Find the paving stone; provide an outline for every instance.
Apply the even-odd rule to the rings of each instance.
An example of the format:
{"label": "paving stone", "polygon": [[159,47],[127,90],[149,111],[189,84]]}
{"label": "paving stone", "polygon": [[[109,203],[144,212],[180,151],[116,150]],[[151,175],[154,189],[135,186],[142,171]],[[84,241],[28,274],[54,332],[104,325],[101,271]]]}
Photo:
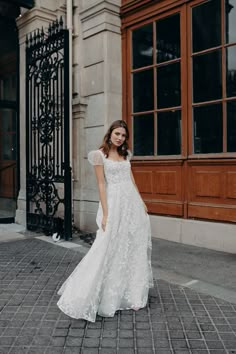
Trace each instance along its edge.
{"label": "paving stone", "polygon": [[34,337],[29,335],[25,335],[27,336],[21,336],[17,337],[15,342],[14,345],[23,346],[21,345],[27,346],[31,345],[31,344],[33,341]]}
{"label": "paving stone", "polygon": [[42,327],[37,330],[37,335],[40,336],[46,335],[47,336],[51,336],[54,330],[53,328]]}
{"label": "paving stone", "polygon": [[135,351],[133,349],[127,348],[118,348],[117,354],[135,354]]}
{"label": "paving stone", "polygon": [[140,348],[150,348],[150,347],[152,348],[153,347],[153,343],[151,338],[137,338],[137,347]]}
{"label": "paving stone", "polygon": [[16,338],[11,336],[12,337],[2,336],[0,338],[0,346],[4,346],[6,347],[11,346],[14,342]]}
{"label": "paving stone", "polygon": [[138,354],[154,354],[154,350],[151,348],[143,348],[139,349],[138,347]]}
{"label": "paving stone", "polygon": [[[155,350],[155,354],[172,354],[173,353],[172,350],[168,349],[162,349],[160,348]],[[139,354],[142,354],[140,350]]]}
{"label": "paving stone", "polygon": [[162,348],[160,349],[166,348],[170,348],[170,342],[166,339],[162,339],[154,338],[154,340],[155,348],[159,349]]}
{"label": "paving stone", "polygon": [[99,338],[101,335],[101,330],[97,329],[87,329],[86,333],[86,337],[91,338]]}
{"label": "paving stone", "polygon": [[46,350],[47,349],[40,346],[40,347],[31,346],[28,350],[28,354],[44,354]]}
{"label": "paving stone", "polygon": [[0,347],[0,354],[5,354],[9,353],[9,352],[11,349],[11,347]]}
{"label": "paving stone", "polygon": [[16,336],[20,333],[21,329],[22,328],[15,328],[7,327],[4,332],[4,336],[12,336],[12,337]]}
{"label": "paving stone", "polygon": [[98,339],[100,338],[84,338],[83,342],[83,346],[86,347],[90,347],[95,348],[99,347],[100,340]]}
{"label": "paving stone", "polygon": [[35,336],[33,340],[32,345],[44,347],[48,346],[50,344],[51,338],[52,337],[48,336],[44,335],[46,336]]}
{"label": "paving stone", "polygon": [[224,347],[221,341],[219,340],[206,340],[206,344],[209,349],[224,349]]}
{"label": "paving stone", "polygon": [[117,350],[112,348],[103,348],[100,350],[100,354],[116,354],[117,352]]}
{"label": "paving stone", "polygon": [[64,348],[62,347],[54,347],[56,346],[52,347],[54,348],[50,347],[46,349],[45,354],[63,354],[64,352]]}
{"label": "paving stone", "polygon": [[81,350],[81,354],[99,354],[99,350],[96,348],[85,348]]}
{"label": "paving stone", "polygon": [[187,342],[184,340],[171,340],[171,343],[174,350],[179,349],[187,349],[188,347]]}
{"label": "paving stone", "polygon": [[189,340],[188,342],[191,349],[206,349],[206,345],[204,341],[202,340]]}
{"label": "paving stone", "polygon": [[[133,329],[133,322],[120,322],[120,329]],[[137,329],[137,325],[136,323],[136,327]],[[144,323],[139,323],[142,324]]]}
{"label": "paving stone", "polygon": [[[74,337],[80,337],[80,338],[84,336],[85,332],[85,330],[84,329],[74,328],[70,328],[69,331],[68,335]],[[68,329],[56,329],[59,330],[63,330],[67,332],[68,332]]]}
{"label": "paving stone", "polygon": [[104,348],[116,348],[117,344],[117,342],[116,338],[103,338],[101,343],[101,347]]}
{"label": "paving stone", "polygon": [[119,348],[133,348],[134,344],[134,340],[129,338],[120,338],[119,343]]}
{"label": "paving stone", "polygon": [[153,331],[153,338],[157,340],[166,339],[170,338],[169,337],[168,332],[166,331]]}
{"label": "paving stone", "polygon": [[65,348],[65,349],[63,353],[64,354],[81,354],[81,350],[77,347],[72,347],[68,348]]}
{"label": "paving stone", "polygon": [[200,332],[194,331],[186,331],[185,334],[188,339],[202,339],[202,334]]}
{"label": "paving stone", "polygon": [[224,340],[223,342],[226,349],[236,350],[236,341],[226,341]]}
{"label": "paving stone", "polygon": [[169,335],[171,339],[184,339],[185,337],[185,336],[183,332],[184,331],[177,330],[173,331],[175,330],[171,330],[170,332],[169,330]]}
{"label": "paving stone", "polygon": [[117,334],[117,331],[115,330],[106,330],[104,329],[102,333],[102,337],[105,338],[116,338]]}
{"label": "paving stone", "polygon": [[50,342],[50,346],[57,347],[63,347],[65,343],[65,339],[66,341],[65,337],[55,337],[51,338]]}

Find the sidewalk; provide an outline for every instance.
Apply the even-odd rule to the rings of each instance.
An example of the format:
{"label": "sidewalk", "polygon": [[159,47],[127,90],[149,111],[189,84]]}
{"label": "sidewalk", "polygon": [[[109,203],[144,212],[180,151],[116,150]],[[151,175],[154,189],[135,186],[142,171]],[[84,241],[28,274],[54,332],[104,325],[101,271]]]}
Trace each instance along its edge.
{"label": "sidewalk", "polygon": [[[153,269],[156,280],[155,286],[150,292],[149,305],[138,312],[128,311],[118,312],[114,318],[97,318],[96,323],[88,323],[82,320],[74,320],[61,313],[56,304],[58,299],[57,290],[89,249],[89,244],[76,238],[71,242],[51,243],[49,237],[32,234],[21,234],[24,230],[12,234],[12,226],[8,225],[4,232],[0,226],[0,354],[14,353],[21,354],[92,353],[109,354],[118,353],[127,354],[136,353],[145,354],[154,353],[161,354],[178,353],[209,354],[236,353],[236,301],[234,295],[236,291],[236,256],[177,244],[161,240],[153,240]],[[233,300],[228,302],[221,299],[233,295]],[[189,287],[201,287],[204,283],[205,288],[193,290]],[[9,242],[6,238],[7,232],[12,235]],[[211,293],[218,290],[217,298]]]}

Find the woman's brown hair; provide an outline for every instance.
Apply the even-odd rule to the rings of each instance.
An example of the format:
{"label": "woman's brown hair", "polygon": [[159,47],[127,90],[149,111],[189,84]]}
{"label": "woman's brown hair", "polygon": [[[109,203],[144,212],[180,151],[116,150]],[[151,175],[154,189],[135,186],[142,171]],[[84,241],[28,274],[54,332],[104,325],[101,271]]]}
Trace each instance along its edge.
{"label": "woman's brown hair", "polygon": [[118,120],[113,122],[107,131],[103,139],[103,141],[99,149],[101,149],[106,157],[108,158],[110,149],[111,147],[110,140],[111,134],[114,129],[119,128],[121,127],[125,129],[126,133],[126,137],[124,143],[116,149],[121,157],[122,155],[125,159],[127,157],[128,153],[128,145],[129,133],[127,125],[125,121],[121,120]]}

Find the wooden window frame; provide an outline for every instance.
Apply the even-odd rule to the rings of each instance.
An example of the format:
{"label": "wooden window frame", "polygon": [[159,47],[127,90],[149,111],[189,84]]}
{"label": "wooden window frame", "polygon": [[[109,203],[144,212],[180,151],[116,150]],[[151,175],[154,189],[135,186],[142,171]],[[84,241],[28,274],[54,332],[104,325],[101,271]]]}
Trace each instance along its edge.
{"label": "wooden window frame", "polygon": [[[188,107],[188,149],[189,153],[188,158],[192,159],[227,158],[236,158],[236,152],[227,152],[227,122],[226,103],[229,102],[236,101],[236,96],[228,98],[226,94],[226,48],[236,46],[236,42],[230,43],[225,43],[225,16],[224,0],[221,0],[221,45],[197,52],[193,54],[191,48],[192,48],[191,35],[188,36],[188,42],[187,46],[188,60],[187,59],[188,67],[188,80],[189,84]],[[222,103],[222,107],[223,139],[223,152],[219,153],[193,153],[193,113],[192,115],[193,107],[206,106],[210,103],[211,104],[218,103]],[[216,49],[221,49],[221,67],[222,89],[222,98],[220,99],[196,103],[192,102],[193,93],[192,68],[192,58],[200,54],[209,53]],[[188,4],[187,5],[187,28],[192,34],[191,19],[191,11],[194,6],[202,4],[206,2],[206,0],[195,0]]]}
{"label": "wooden window frame", "polygon": [[[127,74],[127,97],[131,98],[127,100],[128,126],[132,136],[133,129],[132,124],[133,117],[136,116],[150,113],[154,115],[154,152],[156,152],[157,138],[157,121],[156,114],[159,112],[165,112],[176,109],[181,110],[181,153],[177,155],[165,155],[143,156],[134,156],[134,160],[145,160],[182,159],[187,157],[186,145],[187,139],[185,135],[186,130],[185,126],[186,108],[186,97],[181,94],[181,104],[175,107],[157,108],[156,99],[156,88],[157,90],[156,81],[156,72],[157,68],[171,63],[180,62],[181,86],[181,93],[186,91],[186,79],[181,78],[187,74],[184,69],[186,66],[186,53],[185,55],[186,47],[186,36],[181,36],[180,45],[180,51],[181,55],[180,58],[160,63],[156,63],[156,52],[154,49],[153,64],[151,65],[136,69],[132,69],[132,31],[136,29],[151,23],[153,24],[153,41],[155,46],[156,40],[156,21],[179,13],[180,17],[180,33],[184,33],[185,21],[186,14],[185,13],[185,8],[177,7],[177,8],[168,10],[163,13],[157,14],[150,19],[143,21],[142,24],[136,24],[128,29],[127,38],[127,50],[128,48],[127,57],[127,71],[125,75]],[[154,79],[153,83],[154,87],[154,109],[149,111],[136,112],[132,112],[132,74],[136,72],[140,72],[149,69],[154,69]],[[133,145],[133,141],[131,139],[131,146]],[[183,142],[184,139],[185,145]]]}
{"label": "wooden window frame", "polygon": [[[236,101],[236,97],[226,97],[226,65],[225,58],[226,48],[235,46],[236,42],[232,43],[225,43],[224,37],[225,35],[225,20],[224,11],[221,11],[221,45],[213,49],[222,48],[221,66],[222,84],[222,99],[199,103],[192,103],[192,63],[191,42],[191,11],[192,7],[200,4],[206,2],[206,0],[196,0],[191,2],[180,1],[178,5],[169,3],[160,7],[156,6],[156,11],[154,12],[145,8],[142,16],[142,9],[139,15],[131,18],[130,27],[126,23],[123,27],[126,31],[122,30],[123,64],[122,68],[123,74],[123,89],[125,99],[123,101],[123,116],[127,118],[128,125],[132,138],[133,134],[132,120],[134,116],[151,113],[154,114],[154,145],[156,148],[157,140],[157,131],[156,127],[157,121],[156,116],[157,112],[166,111],[177,108],[182,110],[181,119],[181,154],[177,155],[134,156],[133,160],[149,160],[153,161],[157,160],[202,159],[211,159],[236,158],[236,152],[227,152],[227,127],[226,104],[228,102]],[[156,104],[156,76],[154,73],[154,109],[150,111],[132,112],[132,73],[154,68],[156,74],[156,67],[167,64],[167,62],[157,64],[155,56],[156,54],[154,49],[153,64],[148,66],[136,69],[132,69],[132,31],[148,24],[153,23],[153,35],[154,44],[156,43],[155,36],[156,32],[155,25],[156,21],[178,13],[180,14],[180,35],[181,39],[180,44],[181,54],[180,59],[169,61],[172,63],[179,60],[181,64],[181,105],[177,107],[173,107],[161,109],[157,109]],[[192,108],[200,105],[205,106],[208,102],[213,103],[222,102],[223,108],[223,153],[193,153],[193,128],[192,130],[193,121]],[[213,48],[211,48],[200,52],[211,52]],[[224,0],[221,0],[221,8],[224,9]],[[134,143],[131,138],[130,142],[131,148]],[[134,19],[138,17],[139,21]]]}

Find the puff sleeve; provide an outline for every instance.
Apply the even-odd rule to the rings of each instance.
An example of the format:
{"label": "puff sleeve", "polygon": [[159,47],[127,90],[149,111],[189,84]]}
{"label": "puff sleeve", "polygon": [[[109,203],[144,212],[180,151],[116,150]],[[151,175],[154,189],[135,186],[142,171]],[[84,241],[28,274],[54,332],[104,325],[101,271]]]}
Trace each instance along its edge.
{"label": "puff sleeve", "polygon": [[96,150],[94,151],[90,151],[88,154],[88,160],[93,166],[98,165],[103,165],[104,163],[104,158],[103,154],[100,150]]}

